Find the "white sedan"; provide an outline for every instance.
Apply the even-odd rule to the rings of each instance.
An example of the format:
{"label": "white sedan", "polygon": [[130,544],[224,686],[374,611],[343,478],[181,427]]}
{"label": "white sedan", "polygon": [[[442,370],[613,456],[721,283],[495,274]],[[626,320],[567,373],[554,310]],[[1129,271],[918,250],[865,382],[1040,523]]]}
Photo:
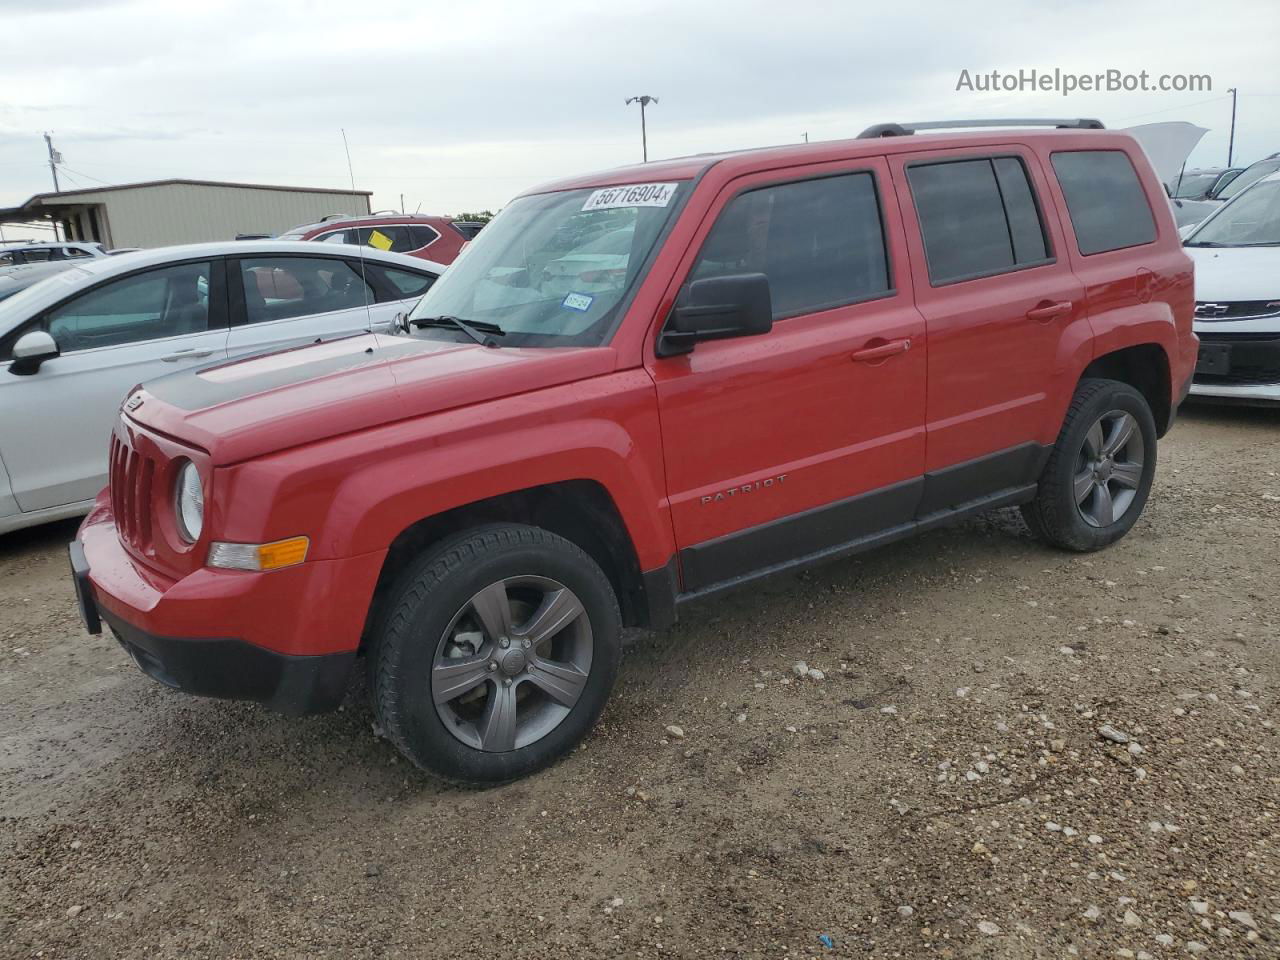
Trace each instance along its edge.
{"label": "white sedan", "polygon": [[398,313],[407,312],[446,267],[432,262],[368,248],[283,241],[208,243],[135,252],[126,257],[96,257],[40,281],[0,302],[0,533],[84,513],[105,483],[109,435],[123,397],[138,383],[188,367],[315,342],[390,324]]}
{"label": "white sedan", "polygon": [[1195,263],[1196,306],[1194,327],[1202,342],[1191,391],[1193,396],[1253,404],[1280,404],[1280,172],[1254,183],[1211,215],[1186,238],[1185,246]]}

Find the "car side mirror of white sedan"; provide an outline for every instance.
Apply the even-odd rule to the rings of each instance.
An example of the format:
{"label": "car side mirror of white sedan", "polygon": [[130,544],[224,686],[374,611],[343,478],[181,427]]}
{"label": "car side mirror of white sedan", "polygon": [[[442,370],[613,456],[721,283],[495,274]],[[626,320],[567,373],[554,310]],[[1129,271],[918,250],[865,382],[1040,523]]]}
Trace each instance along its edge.
{"label": "car side mirror of white sedan", "polygon": [[42,330],[27,332],[17,340],[13,347],[13,358],[10,368],[10,372],[17,375],[30,375],[36,373],[45,361],[58,356],[60,352],[58,345],[50,334]]}

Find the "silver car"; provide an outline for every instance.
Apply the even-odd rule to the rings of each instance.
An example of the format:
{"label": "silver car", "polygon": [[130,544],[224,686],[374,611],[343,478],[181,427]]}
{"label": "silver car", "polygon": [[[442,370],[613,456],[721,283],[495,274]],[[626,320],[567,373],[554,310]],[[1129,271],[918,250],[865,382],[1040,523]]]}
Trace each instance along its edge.
{"label": "silver car", "polygon": [[391,324],[397,314],[407,311],[446,268],[440,264],[369,248],[286,241],[230,241],[138,251],[127,256],[91,258],[27,287],[0,303],[0,532],[85,513],[105,482],[108,439],[122,399],[138,383],[188,367],[325,340]]}

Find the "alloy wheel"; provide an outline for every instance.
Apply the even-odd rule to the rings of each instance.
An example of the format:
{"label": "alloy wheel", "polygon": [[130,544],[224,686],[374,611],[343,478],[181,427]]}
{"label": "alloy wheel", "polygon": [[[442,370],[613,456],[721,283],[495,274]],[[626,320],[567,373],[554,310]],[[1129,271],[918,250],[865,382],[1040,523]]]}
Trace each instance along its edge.
{"label": "alloy wheel", "polygon": [[590,620],[579,597],[562,583],[545,577],[523,576],[502,579],[481,589],[456,613],[437,645],[431,673],[431,689],[435,707],[446,728],[458,741],[485,752],[500,752],[523,748],[546,736],[567,717],[583,694],[590,673],[593,647]]}
{"label": "alloy wheel", "polygon": [[1141,430],[1136,418],[1126,411],[1112,410],[1096,420],[1086,434],[1078,458],[1073,484],[1075,499],[1081,518],[1091,526],[1101,528],[1117,522],[1133,506],[1144,474],[1145,448]]}

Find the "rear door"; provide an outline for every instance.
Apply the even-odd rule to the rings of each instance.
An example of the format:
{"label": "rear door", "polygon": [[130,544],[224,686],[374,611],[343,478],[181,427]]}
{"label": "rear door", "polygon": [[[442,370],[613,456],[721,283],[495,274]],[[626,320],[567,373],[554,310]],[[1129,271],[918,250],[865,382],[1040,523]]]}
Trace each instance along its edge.
{"label": "rear door", "polygon": [[249,257],[234,259],[229,267],[232,310],[228,348],[231,356],[299,346],[374,329],[385,329],[397,312],[404,309],[397,299],[379,298],[368,263],[319,254]]}
{"label": "rear door", "polygon": [[19,328],[48,330],[60,347],[60,355],[45,362],[36,373],[20,377],[7,370],[9,357],[0,357],[0,443],[15,497],[24,512],[92,499],[105,484],[109,438],[123,398],[135,384],[191,366],[218,361],[227,356],[226,296],[222,261],[214,259],[173,264],[118,277],[68,299]]}
{"label": "rear door", "polygon": [[1056,378],[1063,373],[1059,358],[1071,343],[1089,343],[1090,333],[1083,287],[1071,269],[1061,225],[1051,204],[1043,172],[1034,153],[1020,144],[982,149],[931,151],[895,156],[890,161],[908,229],[916,302],[926,321],[929,342],[927,421],[926,488],[919,512],[924,516],[1036,481],[1046,445],[1052,444],[1057,434],[1053,412]]}
{"label": "rear door", "polygon": [[690,354],[648,360],[658,394],[669,493],[685,591],[695,591],[769,567],[820,554],[882,529],[909,522],[914,515],[924,461],[925,349],[923,320],[913,306],[902,226],[885,163],[877,158],[744,177],[723,189],[679,269],[678,282],[739,273],[765,272],[770,282],[776,323],[767,335],[699,343]]}

